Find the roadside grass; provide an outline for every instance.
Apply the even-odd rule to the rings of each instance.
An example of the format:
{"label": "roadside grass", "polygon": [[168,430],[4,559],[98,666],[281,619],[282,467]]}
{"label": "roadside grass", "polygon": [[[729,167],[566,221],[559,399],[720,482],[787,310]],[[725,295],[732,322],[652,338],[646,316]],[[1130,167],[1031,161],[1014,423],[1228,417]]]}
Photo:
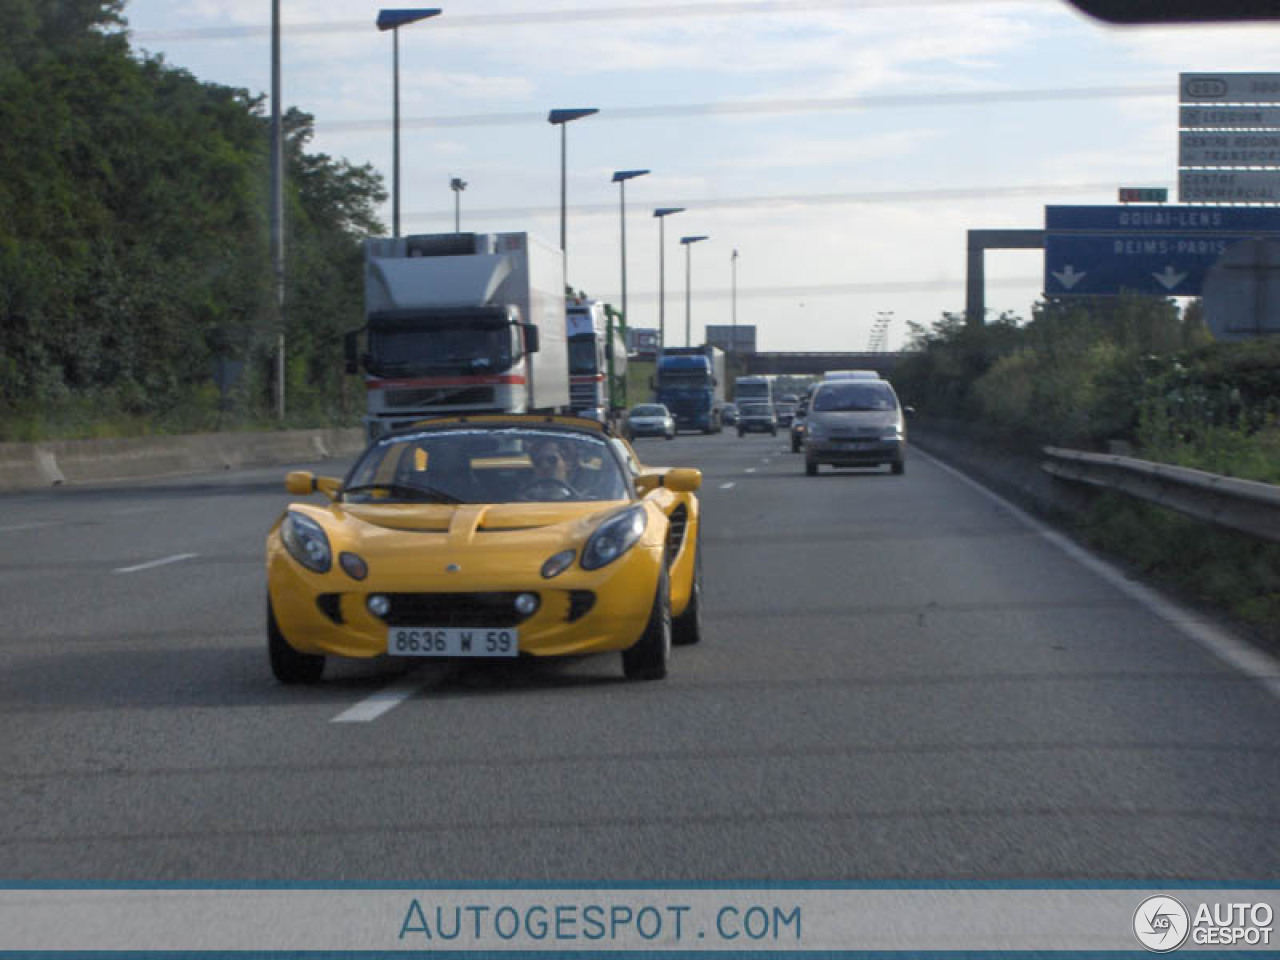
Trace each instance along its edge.
{"label": "roadside grass", "polygon": [[1139,501],[1118,493],[1103,493],[1077,522],[1077,528],[1092,545],[1127,561],[1151,579],[1192,600],[1221,608],[1251,627],[1270,644],[1280,645],[1280,544],[1196,520],[1160,506]]}

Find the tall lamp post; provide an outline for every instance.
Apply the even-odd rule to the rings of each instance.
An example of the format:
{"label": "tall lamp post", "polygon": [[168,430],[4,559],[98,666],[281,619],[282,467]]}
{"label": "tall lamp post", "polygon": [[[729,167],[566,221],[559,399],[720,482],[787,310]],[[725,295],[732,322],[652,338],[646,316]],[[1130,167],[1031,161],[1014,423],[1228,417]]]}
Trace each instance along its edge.
{"label": "tall lamp post", "polygon": [[734,247],[731,258],[731,327],[730,354],[736,357],[737,347],[736,329],[737,325],[736,293],[737,287],[737,263],[739,255],[738,249]]}
{"label": "tall lamp post", "polygon": [[659,258],[659,329],[658,352],[661,353],[665,345],[665,288],[664,284],[665,270],[664,258],[665,246],[665,217],[684,211],[687,208],[677,207],[666,207],[653,210],[653,216],[659,219],[660,229]]}
{"label": "tall lamp post", "polygon": [[398,31],[400,27],[439,15],[442,11],[437,8],[419,8],[415,9],[381,9],[375,22],[379,31],[391,30],[393,34],[393,237],[400,237],[400,119]]}
{"label": "tall lamp post", "polygon": [[630,318],[627,308],[627,268],[626,245],[625,194],[625,182],[630,179],[649,174],[650,170],[625,170],[613,172],[611,181],[619,184],[620,192],[621,257],[621,296],[623,321],[624,325],[629,324]]}
{"label": "tall lamp post", "polygon": [[685,347],[691,346],[691,246],[695,243],[709,239],[707,235],[681,237],[680,243],[685,246],[686,254],[686,326]]}
{"label": "tall lamp post", "polygon": [[561,172],[560,209],[560,246],[564,256],[567,276],[566,192],[566,158],[567,144],[566,127],[569,122],[599,113],[599,108],[564,108],[550,110],[547,121],[553,125],[559,125],[561,129]]}
{"label": "tall lamp post", "polygon": [[451,177],[450,184],[451,189],[455,194],[455,233],[460,233],[460,196],[462,191],[466,189],[467,185],[466,181],[456,177]]}

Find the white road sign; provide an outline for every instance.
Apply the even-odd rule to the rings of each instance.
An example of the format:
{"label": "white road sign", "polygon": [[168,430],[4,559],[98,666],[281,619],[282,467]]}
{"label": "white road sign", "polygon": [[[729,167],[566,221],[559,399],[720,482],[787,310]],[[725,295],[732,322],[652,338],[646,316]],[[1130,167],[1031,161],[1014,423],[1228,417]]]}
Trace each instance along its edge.
{"label": "white road sign", "polygon": [[1186,129],[1280,129],[1280,107],[1181,106],[1179,114],[1180,127]]}
{"label": "white road sign", "polygon": [[1218,73],[1214,74],[1184,73],[1180,75],[1180,102],[1189,104],[1210,103],[1280,103],[1280,73]]}
{"label": "white road sign", "polygon": [[1280,131],[1218,132],[1207,133],[1202,131],[1186,130],[1180,132],[1179,164],[1183,167],[1280,167]]}
{"label": "white road sign", "polygon": [[1202,170],[1179,170],[1179,201],[1185,203],[1280,203],[1280,170],[1242,170],[1224,171]]}

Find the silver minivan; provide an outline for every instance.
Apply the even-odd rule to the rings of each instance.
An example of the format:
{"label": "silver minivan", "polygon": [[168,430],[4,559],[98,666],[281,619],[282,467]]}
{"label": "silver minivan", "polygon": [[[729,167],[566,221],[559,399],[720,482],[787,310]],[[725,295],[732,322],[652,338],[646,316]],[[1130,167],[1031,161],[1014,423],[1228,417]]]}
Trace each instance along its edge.
{"label": "silver minivan", "polygon": [[805,422],[804,454],[806,475],[816,476],[820,464],[851,467],[891,466],[893,474],[905,473],[906,431],[904,411],[890,383],[880,379],[849,379],[826,381],[818,385],[812,396]]}

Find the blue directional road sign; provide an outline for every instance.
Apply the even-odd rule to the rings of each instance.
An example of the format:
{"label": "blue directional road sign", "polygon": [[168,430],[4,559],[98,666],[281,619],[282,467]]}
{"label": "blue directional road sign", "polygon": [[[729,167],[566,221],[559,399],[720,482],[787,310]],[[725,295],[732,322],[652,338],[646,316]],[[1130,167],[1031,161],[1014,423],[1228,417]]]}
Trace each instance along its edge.
{"label": "blue directional road sign", "polygon": [[1046,206],[1045,211],[1045,295],[1050,296],[1087,295],[1114,295],[1125,291],[1162,296],[1199,296],[1206,274],[1226,249],[1238,242],[1253,237],[1280,238],[1280,209],[1194,206]]}

